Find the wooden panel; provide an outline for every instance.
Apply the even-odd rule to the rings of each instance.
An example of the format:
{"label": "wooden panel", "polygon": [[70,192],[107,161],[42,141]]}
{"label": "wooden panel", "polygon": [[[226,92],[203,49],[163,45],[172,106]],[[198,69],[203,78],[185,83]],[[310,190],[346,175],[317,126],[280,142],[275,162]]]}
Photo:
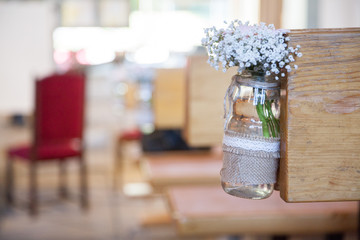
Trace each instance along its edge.
{"label": "wooden panel", "polygon": [[192,146],[211,146],[220,144],[222,140],[223,130],[223,101],[227,87],[230,84],[231,78],[236,72],[235,68],[231,69],[227,72],[217,71],[210,66],[207,62],[207,56],[193,56],[189,58],[187,69],[187,100],[185,129],[184,133],[187,143]]}
{"label": "wooden panel", "polygon": [[261,0],[260,5],[260,21],[269,24],[273,24],[277,28],[282,28],[281,24],[282,18],[281,19],[282,13],[282,0]]}
{"label": "wooden panel", "polygon": [[282,198],[288,202],[360,200],[360,47],[360,29],[325,29],[321,30],[293,31],[289,34],[293,45],[300,44],[303,57],[296,60],[300,68],[288,76],[287,83],[282,83],[281,110],[281,157],[279,183]]}
{"label": "wooden panel", "polygon": [[154,84],[153,104],[154,116],[155,125],[157,129],[175,129],[184,127],[185,115],[185,69],[157,69]]}
{"label": "wooden panel", "polygon": [[168,196],[171,211],[177,225],[179,233],[183,235],[247,234],[277,234],[281,235],[304,234],[319,234],[343,232],[356,230],[357,226],[357,214],[359,210],[357,202],[339,202],[317,203],[296,203],[288,204],[281,200],[277,191],[270,198],[260,201],[237,198],[224,193],[220,187],[203,186],[201,187],[174,187],[169,189]]}

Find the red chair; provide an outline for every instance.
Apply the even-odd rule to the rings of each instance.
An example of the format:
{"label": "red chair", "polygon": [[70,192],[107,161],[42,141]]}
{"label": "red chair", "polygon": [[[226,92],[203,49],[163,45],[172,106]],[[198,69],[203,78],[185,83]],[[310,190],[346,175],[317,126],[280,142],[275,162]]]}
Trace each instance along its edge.
{"label": "red chair", "polygon": [[14,189],[13,160],[19,160],[28,163],[30,172],[29,207],[30,214],[36,215],[38,211],[37,166],[43,162],[58,160],[60,169],[60,182],[59,193],[62,198],[67,196],[65,175],[66,171],[65,164],[68,159],[77,159],[80,169],[80,200],[82,208],[86,209],[88,205],[87,173],[84,155],[83,129],[84,121],[85,87],[85,77],[83,74],[69,73],[60,75],[56,74],[36,81],[35,88],[35,110],[32,142],[27,145],[18,146],[8,149],[7,154],[6,183],[6,197],[9,204],[13,203],[14,199]]}

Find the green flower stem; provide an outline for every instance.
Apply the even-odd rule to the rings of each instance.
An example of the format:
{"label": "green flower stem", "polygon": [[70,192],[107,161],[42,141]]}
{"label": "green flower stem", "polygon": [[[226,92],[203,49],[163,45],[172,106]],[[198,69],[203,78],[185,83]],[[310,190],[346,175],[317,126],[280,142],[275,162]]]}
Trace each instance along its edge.
{"label": "green flower stem", "polygon": [[[266,111],[267,118],[266,116],[267,125],[269,126],[270,132],[273,138],[274,136],[275,138],[275,127],[273,122],[268,111]],[[265,103],[264,106],[265,110],[267,110]]]}
{"label": "green flower stem", "polygon": [[269,138],[270,136],[274,137],[278,137],[279,135],[280,129],[279,120],[275,118],[275,117],[272,112],[271,105],[272,101],[266,99],[264,104],[258,103],[256,106],[257,113],[262,123],[263,135],[264,137]]}
{"label": "green flower stem", "polygon": [[275,129],[273,136],[275,137],[279,136],[280,131],[280,127],[279,120],[275,118],[275,116],[273,114],[272,110],[271,105],[273,101],[266,100],[265,102],[265,106],[268,112],[270,117],[270,121],[274,124],[274,131]]}
{"label": "green flower stem", "polygon": [[275,128],[273,121],[269,118],[267,118],[267,122],[271,130],[272,137],[276,137]]}
{"label": "green flower stem", "polygon": [[275,116],[273,114],[272,110],[271,105],[273,101],[269,102],[271,101],[266,101],[266,106],[270,115],[271,119],[273,120],[277,130],[279,131],[279,126],[280,128],[279,121],[279,120],[275,118]]}
{"label": "green flower stem", "polygon": [[264,137],[268,138],[270,137],[269,128],[267,122],[267,118],[265,116],[263,106],[261,103],[258,103],[256,106],[257,113],[262,123],[263,135]]}
{"label": "green flower stem", "polygon": [[277,121],[272,112],[271,105],[271,101],[265,101],[264,105],[265,109],[266,109],[268,122],[271,126],[272,134],[273,137],[276,137],[278,133]]}

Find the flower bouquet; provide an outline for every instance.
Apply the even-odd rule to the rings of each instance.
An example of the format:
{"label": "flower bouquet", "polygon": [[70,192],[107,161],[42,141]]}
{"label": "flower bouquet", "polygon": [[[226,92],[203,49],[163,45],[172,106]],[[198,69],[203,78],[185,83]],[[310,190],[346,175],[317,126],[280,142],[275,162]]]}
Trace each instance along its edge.
{"label": "flower bouquet", "polygon": [[[224,72],[231,67],[237,67],[237,74],[233,78],[224,98],[225,119],[223,144],[224,164],[221,172],[222,178],[222,184],[225,191],[232,195],[248,198],[257,199],[265,198],[271,195],[275,183],[279,156],[280,134],[279,112],[280,106],[279,96],[280,78],[285,78],[287,73],[298,68],[294,63],[296,57],[301,57],[300,46],[293,47],[289,46],[290,38],[286,35],[287,31],[283,30],[276,30],[274,26],[263,23],[252,25],[236,20],[230,23],[226,29],[218,29],[214,27],[205,29],[205,36],[202,40],[202,44],[207,50],[209,58],[208,63],[217,70],[221,67]],[[225,107],[228,101],[228,109]]]}

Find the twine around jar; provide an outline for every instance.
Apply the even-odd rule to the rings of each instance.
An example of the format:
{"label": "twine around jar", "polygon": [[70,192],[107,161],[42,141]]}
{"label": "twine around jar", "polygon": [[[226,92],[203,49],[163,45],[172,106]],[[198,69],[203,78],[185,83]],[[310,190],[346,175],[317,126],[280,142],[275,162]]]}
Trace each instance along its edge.
{"label": "twine around jar", "polygon": [[224,154],[223,161],[223,166],[221,173],[222,181],[235,185],[240,183],[244,185],[272,184],[276,182],[276,176],[278,165],[278,160],[280,156],[280,138],[268,138],[257,136],[252,136],[227,130],[224,132],[223,145],[223,150]]}
{"label": "twine around jar", "polygon": [[264,75],[259,75],[247,73],[244,73],[240,75],[234,75],[232,78],[233,81],[235,81],[241,85],[246,86],[254,87],[255,88],[259,88],[267,90],[269,89],[270,90],[279,89],[280,85],[280,81],[270,81],[274,78],[273,77],[272,75],[268,76]]}

